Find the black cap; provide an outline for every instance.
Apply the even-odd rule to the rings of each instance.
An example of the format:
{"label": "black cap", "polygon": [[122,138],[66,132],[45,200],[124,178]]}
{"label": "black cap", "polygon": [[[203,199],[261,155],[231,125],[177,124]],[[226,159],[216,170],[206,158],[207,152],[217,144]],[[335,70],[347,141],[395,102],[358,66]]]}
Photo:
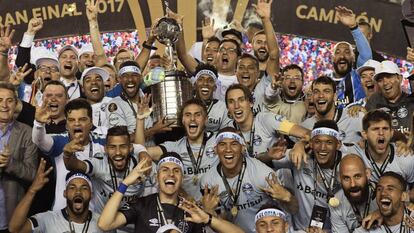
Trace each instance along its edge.
{"label": "black cap", "polygon": [[242,37],[242,33],[240,31],[236,31],[238,30],[231,28],[233,29],[226,30],[221,33],[221,34],[223,38],[227,35],[231,34],[236,36],[240,41],[243,41]]}

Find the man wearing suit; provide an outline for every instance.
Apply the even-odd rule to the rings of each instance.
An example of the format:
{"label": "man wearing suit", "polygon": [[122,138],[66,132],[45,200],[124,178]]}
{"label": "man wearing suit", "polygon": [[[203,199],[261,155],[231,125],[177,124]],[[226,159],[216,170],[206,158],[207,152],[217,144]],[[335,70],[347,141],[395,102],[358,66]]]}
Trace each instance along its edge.
{"label": "man wearing suit", "polygon": [[16,110],[17,98],[14,86],[10,83],[0,82],[0,231],[6,229],[10,217],[18,203],[25,193],[25,189],[32,181],[36,173],[38,159],[37,148],[31,139],[31,128],[28,126],[15,120],[14,114]]}

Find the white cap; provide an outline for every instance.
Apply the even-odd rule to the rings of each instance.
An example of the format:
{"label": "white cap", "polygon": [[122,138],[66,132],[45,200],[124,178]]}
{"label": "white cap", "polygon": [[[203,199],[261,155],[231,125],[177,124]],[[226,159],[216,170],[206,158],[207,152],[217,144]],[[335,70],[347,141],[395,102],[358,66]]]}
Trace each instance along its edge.
{"label": "white cap", "polygon": [[82,55],[89,52],[94,53],[93,47],[92,44],[88,43],[89,44],[84,44],[79,51],[78,57],[80,58]]}
{"label": "white cap", "polygon": [[168,224],[161,226],[157,231],[156,233],[163,233],[167,232],[171,230],[174,230],[180,233],[181,233],[181,230],[173,224]]}
{"label": "white cap", "polygon": [[376,68],[380,66],[380,62],[379,62],[375,60],[369,59],[369,60],[365,62],[362,66],[357,69],[357,71],[358,75],[362,75],[360,74],[366,70],[369,70],[370,69],[375,71]]}
{"label": "white cap", "polygon": [[37,68],[41,63],[43,61],[50,61],[54,63],[58,68],[59,66],[59,64],[56,53],[52,52],[54,51],[49,50],[45,47],[33,47],[31,51],[31,63],[36,65]]}
{"label": "white cap", "polygon": [[77,56],[78,56],[78,52],[77,48],[71,45],[66,45],[62,47],[59,51],[59,56],[57,57],[60,57],[63,52],[67,50],[69,50],[73,51],[76,55]]}
{"label": "white cap", "polygon": [[376,66],[374,80],[376,80],[378,76],[379,75],[385,73],[390,74],[394,74],[401,75],[401,73],[399,67],[394,62],[386,60],[381,62],[377,68]]}
{"label": "white cap", "polygon": [[339,42],[334,46],[333,50],[333,54],[335,54],[336,50],[337,50],[339,45],[343,44],[347,45],[350,49],[352,54],[353,54],[353,46],[349,43],[345,41],[341,41]]}
{"label": "white cap", "polygon": [[102,79],[104,82],[108,80],[109,78],[109,74],[105,69],[98,67],[92,67],[88,68],[83,71],[81,77],[80,82],[83,86],[83,81],[84,77],[90,74],[94,74],[93,73],[97,74],[102,77]]}

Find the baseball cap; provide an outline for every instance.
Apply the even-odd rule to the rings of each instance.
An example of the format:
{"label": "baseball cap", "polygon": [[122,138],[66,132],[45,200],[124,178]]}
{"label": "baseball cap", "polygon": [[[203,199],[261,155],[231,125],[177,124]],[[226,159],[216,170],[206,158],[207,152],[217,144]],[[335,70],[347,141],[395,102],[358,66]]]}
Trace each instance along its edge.
{"label": "baseball cap", "polygon": [[387,74],[394,74],[401,75],[400,69],[398,67],[394,62],[390,61],[382,61],[379,65],[375,70],[374,80],[376,80],[377,79],[379,75],[386,73]]}
{"label": "baseball cap", "polygon": [[360,74],[366,70],[370,70],[369,69],[376,71],[375,70],[380,64],[380,62],[370,59],[369,60],[365,62],[362,66],[357,69],[357,71],[358,75],[362,75]]}
{"label": "baseball cap", "polygon": [[242,37],[242,33],[239,31],[233,28],[226,30],[221,33],[221,34],[223,38],[227,35],[234,35],[241,41],[243,41]]}
{"label": "baseball cap", "polygon": [[31,54],[32,60],[31,58],[31,63],[36,65],[36,67],[37,67],[45,61],[50,61],[53,63],[58,67],[59,67],[59,64],[56,53],[52,52],[54,51],[49,50],[45,47],[37,47],[32,50],[33,52],[33,57]]}
{"label": "baseball cap", "polygon": [[93,47],[92,44],[88,43],[89,44],[84,44],[79,51],[78,57],[80,58],[82,55],[89,52],[94,53]]}
{"label": "baseball cap", "polygon": [[98,67],[91,67],[89,68],[88,68],[83,71],[81,77],[80,82],[83,86],[83,81],[84,77],[85,77],[90,74],[94,74],[93,73],[97,74],[102,77],[102,78],[104,82],[108,80],[109,78],[109,74],[105,69]]}
{"label": "baseball cap", "polygon": [[63,52],[69,50],[73,51],[76,55],[77,56],[78,56],[78,52],[77,48],[73,47],[75,46],[69,45],[64,45],[66,46],[62,47],[59,51],[58,57],[60,57]]}

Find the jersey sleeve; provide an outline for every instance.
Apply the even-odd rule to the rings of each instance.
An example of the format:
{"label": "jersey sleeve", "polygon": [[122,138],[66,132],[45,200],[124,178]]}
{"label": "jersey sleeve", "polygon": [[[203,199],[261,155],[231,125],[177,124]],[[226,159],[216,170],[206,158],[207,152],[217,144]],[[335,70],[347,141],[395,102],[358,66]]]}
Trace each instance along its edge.
{"label": "jersey sleeve", "polygon": [[143,209],[144,209],[139,200],[138,202],[132,205],[127,209],[123,209],[119,210],[125,217],[127,221],[126,225],[129,224],[135,224],[140,215],[140,210]]}
{"label": "jersey sleeve", "polygon": [[29,220],[32,226],[32,232],[35,233],[41,233],[46,232],[47,222],[48,216],[47,212],[43,212],[45,213],[39,213],[30,217]]}
{"label": "jersey sleeve", "polygon": [[104,167],[106,163],[105,163],[104,159],[107,159],[105,158],[101,159],[95,158],[90,158],[83,160],[87,165],[87,174],[93,177],[100,178],[104,178],[105,176],[105,171]]}
{"label": "jersey sleeve", "polygon": [[177,152],[178,154],[178,146],[177,142],[173,141],[167,141],[159,145],[160,147],[165,149],[165,151],[170,152]]}
{"label": "jersey sleeve", "polygon": [[49,152],[45,152],[46,155],[52,158],[57,157],[62,154],[64,146],[68,143],[69,143],[69,140],[67,136],[59,135],[55,135],[53,136],[52,137],[53,141],[53,145],[50,151]]}
{"label": "jersey sleeve", "polygon": [[336,233],[349,232],[349,230],[345,222],[342,220],[341,215],[341,210],[340,206],[334,208],[330,206],[329,207],[331,215],[330,220],[331,220],[332,228],[332,233]]}

